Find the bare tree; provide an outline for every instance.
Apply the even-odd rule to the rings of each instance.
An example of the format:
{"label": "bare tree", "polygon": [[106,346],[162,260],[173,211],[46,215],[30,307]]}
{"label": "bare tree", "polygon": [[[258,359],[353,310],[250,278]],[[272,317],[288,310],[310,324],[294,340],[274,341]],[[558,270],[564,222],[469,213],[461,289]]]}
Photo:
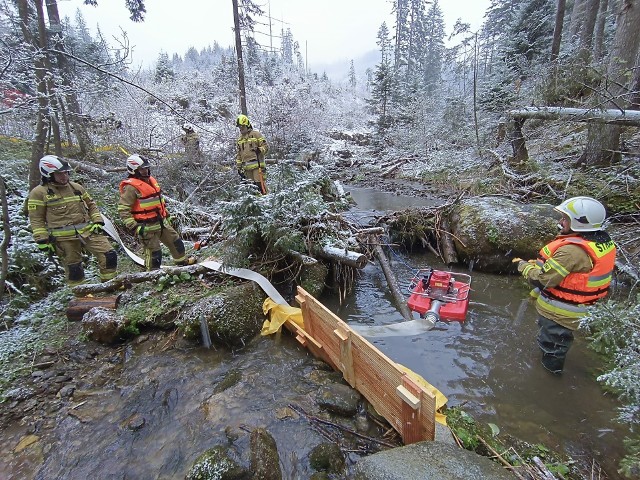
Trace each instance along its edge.
{"label": "bare tree", "polygon": [[[71,77],[69,66],[66,58],[62,53],[58,53],[56,56],[58,66],[64,87],[64,94],[69,115],[67,117],[69,121],[73,126],[73,130],[76,135],[82,156],[90,156],[94,155],[94,148],[90,137],[84,123],[81,109]],[[57,5],[57,0],[47,0],[46,3],[50,29],[54,34],[53,39],[53,47],[60,52],[64,52],[64,48],[61,23]]]}
{"label": "bare tree", "polygon": [[[615,36],[609,57],[608,70],[600,93],[604,107],[622,110],[630,106],[633,90],[634,71],[639,68],[637,64],[640,41],[638,30],[640,23],[640,0],[623,0],[617,18]],[[609,125],[594,125],[589,126],[586,146],[581,158],[582,163],[588,165],[600,165],[619,160],[620,154],[619,150],[621,127]]]}
{"label": "bare tree", "polygon": [[560,49],[562,33],[564,19],[566,7],[566,0],[558,0],[557,7],[556,15],[555,24],[553,35],[552,45],[551,52],[551,61],[553,62],[558,58]]}
{"label": "bare tree", "polygon": [[0,278],[0,300],[3,298],[8,271],[8,263],[9,259],[7,250],[11,239],[11,233],[9,219],[8,205],[6,191],[6,184],[4,178],[0,177],[0,200],[2,211],[2,222],[4,235],[0,244],[1,265]]}
{"label": "bare tree", "polygon": [[240,18],[238,6],[238,0],[232,0],[233,4],[234,26],[236,53],[238,68],[238,75],[239,97],[241,112],[246,115],[248,111],[247,108],[244,69],[244,63],[242,53],[242,46],[240,24]]}

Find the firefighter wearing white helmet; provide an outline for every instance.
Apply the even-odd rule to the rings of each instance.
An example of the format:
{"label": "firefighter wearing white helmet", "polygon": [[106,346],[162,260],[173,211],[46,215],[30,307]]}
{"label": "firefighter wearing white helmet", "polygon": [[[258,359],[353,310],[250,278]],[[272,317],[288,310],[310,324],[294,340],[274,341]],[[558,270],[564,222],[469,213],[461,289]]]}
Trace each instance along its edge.
{"label": "firefighter wearing white helmet", "polygon": [[42,183],[30,192],[27,202],[28,213],[34,240],[41,252],[51,255],[55,254],[61,259],[69,285],[74,286],[84,282],[83,251],[87,251],[95,256],[99,265],[100,280],[108,281],[117,275],[117,254],[107,238],[101,234],[104,223],[97,205],[83,186],[69,180],[71,168],[67,161],[54,155],[46,155],[39,160],[39,167],[42,177]]}
{"label": "firefighter wearing white helmet", "polygon": [[181,126],[184,133],[179,137],[185,149],[185,157],[188,165],[192,167],[196,167],[200,165],[202,160],[202,153],[200,147],[200,141],[199,136],[195,131],[193,125],[189,123],[185,123]]}
{"label": "firefighter wearing white helmet", "polygon": [[264,160],[268,150],[268,145],[263,135],[258,131],[253,128],[247,116],[241,113],[236,120],[236,125],[240,130],[240,135],[236,142],[236,167],[241,178],[246,178],[255,184],[263,195],[267,193],[265,180],[266,176],[266,165]]}
{"label": "firefighter wearing white helmet", "polygon": [[563,371],[566,356],[573,340],[573,332],[578,326],[588,307],[607,295],[611,283],[615,263],[616,247],[608,233],[603,229],[606,213],[604,206],[598,201],[590,197],[580,196],[567,199],[554,209],[561,215],[558,226],[560,234],[541,249],[537,260],[527,262],[518,258],[518,270],[533,286],[532,296],[536,297],[537,321],[540,328],[537,337],[537,342],[542,352],[542,365],[556,375]]}
{"label": "firefighter wearing white helmet", "polygon": [[120,217],[124,224],[131,232],[138,237],[144,248],[145,267],[149,270],[161,268],[162,256],[161,244],[167,246],[176,265],[188,265],[196,263],[196,258],[186,256],[184,243],[177,232],[172,226],[159,183],[151,174],[151,166],[148,158],[139,154],[133,154],[127,158],[126,163],[128,178],[123,180],[120,184],[120,199],[118,205],[118,210]]}

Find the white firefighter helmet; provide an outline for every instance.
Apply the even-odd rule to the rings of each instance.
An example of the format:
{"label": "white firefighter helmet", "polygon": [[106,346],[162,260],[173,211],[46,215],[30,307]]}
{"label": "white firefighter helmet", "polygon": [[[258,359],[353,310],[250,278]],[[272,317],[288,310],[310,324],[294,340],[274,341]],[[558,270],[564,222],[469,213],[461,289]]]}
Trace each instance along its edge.
{"label": "white firefighter helmet", "polygon": [[127,158],[126,163],[127,172],[134,176],[139,168],[150,168],[150,163],[147,158],[141,155],[137,154],[133,154]]}
{"label": "white firefighter helmet", "polygon": [[188,132],[189,131],[194,131],[194,126],[190,123],[187,122],[182,125],[182,129]]}
{"label": "white firefighter helmet", "polygon": [[605,207],[598,201],[590,197],[582,196],[567,199],[553,209],[565,215],[570,219],[570,229],[576,232],[586,232],[602,230],[602,225],[606,217]]}
{"label": "white firefighter helmet", "polygon": [[51,178],[51,174],[58,172],[70,172],[72,169],[68,162],[62,159],[55,155],[46,155],[40,159],[39,164],[39,168],[41,173],[43,177],[47,178]]}

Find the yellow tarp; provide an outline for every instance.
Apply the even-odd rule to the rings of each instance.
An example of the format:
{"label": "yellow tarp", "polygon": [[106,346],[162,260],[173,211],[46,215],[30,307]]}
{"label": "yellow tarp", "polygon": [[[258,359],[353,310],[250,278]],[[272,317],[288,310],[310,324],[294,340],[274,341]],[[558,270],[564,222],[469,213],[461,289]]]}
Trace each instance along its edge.
{"label": "yellow tarp", "polygon": [[261,334],[262,336],[270,335],[278,332],[287,320],[291,320],[299,326],[299,327],[304,328],[302,313],[300,308],[293,307],[276,303],[271,298],[267,297],[263,304],[263,313],[270,318],[263,323]]}
{"label": "yellow tarp", "polygon": [[[261,334],[262,336],[270,335],[278,332],[287,320],[291,320],[301,328],[305,329],[301,309],[285,305],[278,304],[268,297],[263,304],[263,313],[270,318],[263,323]],[[426,381],[423,377],[404,366],[396,363],[399,369],[406,373],[411,379],[415,383],[434,395],[436,400],[436,411],[435,420],[443,425],[446,425],[446,416],[438,411],[447,403],[447,398],[437,389]]]}

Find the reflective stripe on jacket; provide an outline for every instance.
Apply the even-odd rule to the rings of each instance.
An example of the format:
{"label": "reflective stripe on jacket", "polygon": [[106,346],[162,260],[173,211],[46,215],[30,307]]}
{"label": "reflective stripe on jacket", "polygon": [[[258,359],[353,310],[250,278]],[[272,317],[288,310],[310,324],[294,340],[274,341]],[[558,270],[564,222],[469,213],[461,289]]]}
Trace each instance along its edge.
{"label": "reflective stripe on jacket", "polygon": [[168,216],[161,193],[161,189],[155,178],[150,176],[147,182],[137,178],[129,178],[122,181],[119,186],[121,194],[127,185],[134,187],[140,194],[134,203],[131,207],[131,213],[136,222],[142,223],[152,221],[159,221]]}
{"label": "reflective stripe on jacket", "polygon": [[81,185],[74,182],[70,182],[64,185],[49,183],[35,187],[30,193],[27,202],[27,207],[30,223],[35,241],[42,241],[53,237],[59,240],[71,239],[88,235],[92,222],[102,222],[100,213],[95,203],[88,193]]}
{"label": "reflective stripe on jacket", "polygon": [[236,142],[237,151],[236,160],[237,167],[247,170],[252,170],[259,167],[264,169],[266,167],[264,158],[268,151],[268,146],[265,138],[256,130],[252,129],[245,134],[240,135]]}
{"label": "reflective stripe on jacket", "polygon": [[[542,312],[547,312],[553,315],[560,315],[572,318],[579,318],[585,315],[588,306],[607,295],[612,278],[615,261],[616,249],[613,241],[599,243],[587,240],[579,236],[564,236],[551,242],[541,249],[537,263],[541,266],[546,263],[564,277],[561,283],[554,287],[547,287],[543,289],[537,299],[537,305]],[[591,271],[585,273],[571,272],[552,258],[556,250],[561,247],[569,244],[578,246],[584,250],[589,256],[593,265]]]}

